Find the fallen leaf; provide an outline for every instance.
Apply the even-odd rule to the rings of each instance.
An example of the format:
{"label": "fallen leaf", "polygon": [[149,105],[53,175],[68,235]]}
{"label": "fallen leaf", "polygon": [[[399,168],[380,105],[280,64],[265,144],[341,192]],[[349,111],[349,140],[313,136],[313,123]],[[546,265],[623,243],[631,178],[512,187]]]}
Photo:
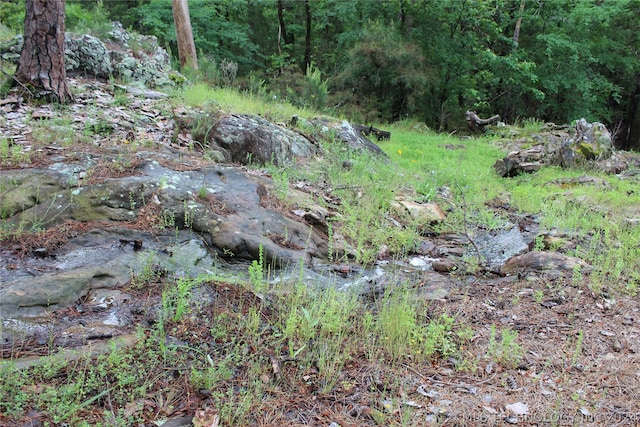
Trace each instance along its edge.
{"label": "fallen leaf", "polygon": [[505,408],[513,413],[513,414],[518,415],[524,415],[528,414],[528,407],[525,403],[521,402],[517,402],[508,405],[507,404]]}

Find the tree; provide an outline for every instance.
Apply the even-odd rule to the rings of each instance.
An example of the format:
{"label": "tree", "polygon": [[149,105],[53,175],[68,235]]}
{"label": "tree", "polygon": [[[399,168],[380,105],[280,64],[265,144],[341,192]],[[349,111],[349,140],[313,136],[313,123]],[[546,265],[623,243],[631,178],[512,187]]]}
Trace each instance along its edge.
{"label": "tree", "polygon": [[306,20],[305,31],[305,44],[303,64],[303,71],[306,72],[311,65],[311,36],[312,18],[309,4],[309,0],[305,0],[304,4],[305,8],[305,16]]}
{"label": "tree", "polygon": [[64,56],[65,14],[65,0],[25,0],[24,41],[17,69],[14,77],[15,81],[24,87],[32,87],[38,90],[34,95],[40,97],[50,98],[57,102],[63,103],[73,100],[67,81]]}
{"label": "tree", "polygon": [[187,0],[172,0],[172,5],[177,41],[179,58],[181,67],[188,67],[195,70],[198,70],[198,65],[196,52],[189,12],[188,4]]}

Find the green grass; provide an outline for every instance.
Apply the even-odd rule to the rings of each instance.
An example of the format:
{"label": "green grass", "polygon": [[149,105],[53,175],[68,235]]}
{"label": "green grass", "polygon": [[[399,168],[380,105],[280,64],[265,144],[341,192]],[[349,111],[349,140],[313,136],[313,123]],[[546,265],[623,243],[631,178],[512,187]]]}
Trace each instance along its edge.
{"label": "green grass", "polygon": [[176,97],[187,105],[200,107],[213,104],[218,108],[224,111],[242,114],[257,114],[274,121],[289,121],[293,116],[297,115],[301,117],[312,117],[318,114],[311,110],[295,107],[289,103],[279,99],[265,96],[263,97],[257,97],[245,92],[240,92],[232,88],[215,88],[202,83],[197,83],[188,86],[176,92]]}

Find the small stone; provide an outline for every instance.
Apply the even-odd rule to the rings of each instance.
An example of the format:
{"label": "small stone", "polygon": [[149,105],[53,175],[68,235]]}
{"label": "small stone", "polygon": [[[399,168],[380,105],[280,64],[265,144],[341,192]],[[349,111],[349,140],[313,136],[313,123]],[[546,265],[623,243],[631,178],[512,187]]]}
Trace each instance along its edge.
{"label": "small stone", "polygon": [[447,273],[452,271],[456,269],[456,267],[454,263],[449,259],[440,259],[442,260],[433,261],[432,266],[435,271],[443,273]]}
{"label": "small stone", "polygon": [[616,339],[613,344],[613,347],[614,351],[619,352],[621,352],[623,348],[623,344],[618,340]]}

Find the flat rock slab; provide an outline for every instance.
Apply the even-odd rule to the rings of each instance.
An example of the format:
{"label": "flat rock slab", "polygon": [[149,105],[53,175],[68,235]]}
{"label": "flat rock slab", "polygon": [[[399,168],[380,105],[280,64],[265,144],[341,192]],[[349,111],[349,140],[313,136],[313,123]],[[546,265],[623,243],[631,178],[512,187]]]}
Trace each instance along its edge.
{"label": "flat rock slab", "polygon": [[557,252],[537,251],[534,251],[513,257],[507,261],[505,265],[501,268],[501,273],[507,275],[519,273],[533,272],[545,274],[552,274],[571,275],[576,268],[582,273],[586,273],[591,270],[591,266],[579,258],[567,256]]}
{"label": "flat rock slab", "polygon": [[476,245],[488,267],[492,271],[497,271],[511,258],[516,255],[520,255],[528,250],[528,245],[518,227],[513,227],[507,230],[499,232],[496,234],[489,234],[478,236],[475,241]]}

